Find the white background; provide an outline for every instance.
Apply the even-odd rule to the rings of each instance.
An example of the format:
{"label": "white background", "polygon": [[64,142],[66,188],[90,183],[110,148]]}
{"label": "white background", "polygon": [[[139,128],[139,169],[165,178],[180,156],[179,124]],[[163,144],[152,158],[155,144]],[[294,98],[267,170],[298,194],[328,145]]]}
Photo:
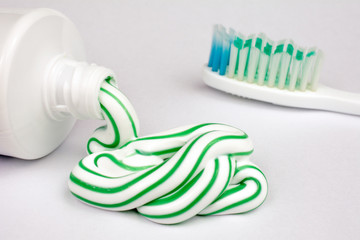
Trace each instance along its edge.
{"label": "white background", "polygon": [[70,194],[67,187],[67,181],[70,171],[85,154],[86,140],[101,121],[79,121],[66,141],[52,154],[36,161],[27,161],[0,156],[0,239],[238,239],[360,239],[360,117],[321,111],[293,109],[235,97],[208,87],[201,82],[201,67],[208,59],[213,24],[220,23],[246,34],[263,32],[273,39],[291,38],[304,47],[317,46],[325,52],[326,57],[321,77],[323,83],[336,88],[360,93],[359,59],[360,51],[360,1],[191,1],[73,1],[36,1],[0,0],[0,7],[50,7],[62,12],[74,21],[85,40],[89,61],[111,68],[116,72],[121,90],[129,97],[138,113],[141,125],[141,135],[148,134],[191,123],[216,122],[231,124],[246,131],[254,141],[255,151],[252,158],[261,168],[268,178],[269,186],[268,198],[260,208],[247,214],[215,217],[196,217],[184,223],[171,226],[163,226],[151,222],[134,212],[109,212],[85,205]]}

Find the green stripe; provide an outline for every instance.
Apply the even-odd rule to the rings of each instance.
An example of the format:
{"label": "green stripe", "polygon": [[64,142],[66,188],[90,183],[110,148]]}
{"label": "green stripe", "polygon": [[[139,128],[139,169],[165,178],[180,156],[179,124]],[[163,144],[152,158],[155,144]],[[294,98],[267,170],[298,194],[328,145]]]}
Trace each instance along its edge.
{"label": "green stripe", "polygon": [[234,45],[237,49],[237,56],[235,66],[234,74],[236,75],[238,70],[238,66],[240,55],[240,51],[243,47],[244,40],[238,37],[236,37],[236,39],[234,41]]}
{"label": "green stripe", "polygon": [[[211,123],[207,123],[205,124],[201,124],[188,129],[181,132],[170,134],[165,135],[161,135],[146,137],[139,138],[132,140],[131,140],[122,146],[121,145],[120,149],[124,148],[132,143],[143,141],[159,139],[173,138],[176,137],[182,137],[192,133],[200,128],[212,125],[215,125],[228,126],[224,124]],[[169,150],[165,150],[157,152],[153,152],[150,154],[161,155],[167,153],[166,151],[170,151],[168,152],[172,151],[168,149]],[[237,153],[237,155],[248,155],[252,153],[253,151],[252,149],[251,152],[245,152]],[[242,136],[246,136],[245,138],[249,137],[248,136],[246,133],[242,133],[245,134]],[[139,151],[140,154],[141,152],[140,150],[136,150],[134,151]],[[147,153],[143,154],[146,155]]]}
{"label": "green stripe", "polygon": [[159,198],[145,205],[146,206],[153,206],[165,204],[169,203],[176,200],[182,196],[190,190],[198,181],[202,175],[204,171],[203,169],[199,174],[188,183],[173,194],[168,194],[161,198]]}
{"label": "green stripe", "polygon": [[[144,190],[133,197],[123,202],[114,204],[104,204],[95,202],[82,198],[81,200],[92,204],[97,206],[106,207],[118,207],[123,206],[137,199],[146,193],[157,187],[159,185],[167,180],[178,168],[180,164],[181,164],[192,147],[205,133],[196,138],[195,140],[191,142],[185,150],[183,154],[170,171],[162,178],[149,187]],[[135,179],[121,186],[116,187],[112,188],[104,188],[92,185],[85,182],[79,179],[71,173],[70,177],[71,181],[80,186],[86,189],[101,193],[114,193],[122,191],[130,187],[154,172],[162,166],[165,162],[153,168],[147,172]],[[196,164],[194,168],[201,163],[199,158]]]}
{"label": "green stripe", "polygon": [[264,48],[264,53],[269,56],[271,55],[272,49],[272,45],[268,43],[267,43],[265,47]]}
{"label": "green stripe", "polygon": [[78,178],[72,173],[70,175],[70,180],[74,183],[86,189],[101,193],[105,193],[107,194],[119,192],[124,190],[130,187],[148,176],[154,172],[162,166],[165,162],[164,162],[146,172],[138,177],[128,182],[123,185],[113,188],[105,188],[92,185]]}
{"label": "green stripe", "polygon": [[[108,144],[102,142],[96,138],[93,137],[89,139],[88,143],[87,144],[87,151],[91,154],[92,152],[90,148],[90,143],[95,142],[102,146],[106,148],[116,148],[119,144],[121,140],[119,130],[117,125],[116,122],[112,116],[110,112],[104,105],[100,104],[102,110],[106,115],[109,119],[112,126],[114,130],[114,140],[112,143]],[[105,93],[115,100],[122,108],[126,114],[131,124],[134,136],[137,137],[137,130],[133,119],[127,108],[125,106],[116,96],[109,91],[103,88],[99,90]],[[118,91],[118,89],[110,83],[111,78],[107,78],[106,81],[109,85],[113,87]],[[99,128],[104,128],[104,126],[103,126]]]}
{"label": "green stripe", "polygon": [[251,45],[253,39],[251,38],[249,39],[248,39],[245,41],[244,48],[249,47],[250,49]]}
{"label": "green stripe", "polygon": [[[249,181],[253,181],[256,183],[257,187],[257,188],[256,192],[247,198],[244,199],[229,205],[223,208],[213,212],[201,215],[212,215],[220,213],[230,209],[244,204],[253,200],[260,195],[262,188],[260,182],[260,181],[255,178],[251,177],[247,177],[249,178],[245,178],[242,182]],[[240,190],[244,189],[244,187],[239,187],[239,191]],[[242,183],[245,184],[247,183]],[[232,190],[231,188],[230,190]]]}
{"label": "green stripe", "polygon": [[210,181],[204,190],[188,205],[179,211],[168,214],[160,215],[151,215],[140,213],[142,215],[148,218],[158,218],[156,219],[163,218],[170,218],[175,217],[182,214],[186,212],[193,207],[199,202],[200,202],[203,197],[208,193],[214,184],[216,180],[219,173],[219,161],[217,158],[215,161],[215,166],[214,171],[212,177]]}
{"label": "green stripe", "polygon": [[[90,148],[90,144],[93,142],[95,142],[102,146],[106,148],[114,148],[118,146],[120,142],[120,136],[119,131],[117,127],[117,125],[114,119],[106,107],[101,104],[100,105],[102,110],[106,115],[110,121],[111,124],[114,130],[114,141],[111,143],[107,144],[102,142],[96,138],[94,137],[90,138],[87,144],[87,150],[89,154],[93,153]],[[102,128],[106,128],[106,126],[103,126],[101,127],[94,131],[96,131]]]}
{"label": "green stripe", "polygon": [[[135,137],[138,137],[137,132],[137,130],[133,119],[131,115],[128,110],[124,105],[114,94],[107,90],[103,88],[101,88],[101,92],[102,91],[106,93],[117,101],[117,102],[123,109],[126,113],[127,116],[131,123],[133,132]],[[111,86],[115,88],[116,91],[120,91],[117,88],[111,85]]]}
{"label": "green stripe", "polygon": [[[224,192],[224,194],[220,195],[221,196],[217,199],[215,200],[217,201],[227,197],[228,196],[241,190],[246,187],[246,184],[242,182],[244,181],[244,180],[239,183],[239,186],[229,189]],[[251,165],[245,165],[235,169],[234,176],[241,171],[245,169],[254,169],[258,171],[265,177],[263,173],[256,167]]]}
{"label": "green stripe", "polygon": [[[237,192],[242,190],[246,187],[246,183],[243,182],[250,180],[254,180],[256,182],[259,189],[253,195],[248,198],[225,207],[219,210],[210,213],[204,214],[201,215],[211,215],[216,214],[221,212],[248,202],[254,199],[259,195],[261,191],[261,187],[260,182],[256,179],[252,177],[250,177],[243,179],[239,184],[239,185],[233,188],[229,189],[223,194],[213,202],[213,203],[220,200],[225,198]],[[263,172],[258,168],[252,165],[244,165],[235,169],[234,176],[241,171],[245,169],[254,169],[261,173],[266,181],[266,178]]]}
{"label": "green stripe", "polygon": [[238,49],[242,49],[243,45],[243,41],[244,43],[243,39],[242,39],[238,37],[236,37],[236,39],[234,41],[234,46],[238,48]]}
{"label": "green stripe", "polygon": [[[247,138],[247,137],[246,133],[245,135],[231,135],[220,137],[211,141],[207,146],[206,145],[198,158],[202,160],[209,149],[215,144],[220,141],[228,139],[243,139]],[[189,181],[192,175],[193,175],[197,168],[199,163],[201,162],[197,162],[197,164],[196,168],[194,167],[190,174],[188,176],[179,186],[174,189],[170,193],[176,192],[182,185]],[[241,155],[244,153],[242,152],[237,152],[239,153],[233,153],[233,154],[237,155]],[[249,152],[245,152],[244,156],[245,155]]]}
{"label": "green stripe", "polygon": [[98,173],[86,167],[83,163],[83,158],[79,163],[79,167],[88,172],[95,175],[106,178],[111,179],[118,178],[116,177],[111,177],[104,175]]}
{"label": "green stripe", "polygon": [[[168,194],[168,195],[161,198],[155,200],[145,205],[148,206],[152,206],[166,204],[174,201],[180,198],[181,197],[191,189],[198,181],[203,173],[204,170],[202,170],[199,174],[183,187],[173,194]],[[229,172],[227,181],[223,189],[220,194],[220,196],[224,190],[225,192],[225,190],[229,183],[232,176],[231,174],[232,170],[232,165],[230,157],[228,157],[229,168]]]}
{"label": "green stripe", "polygon": [[246,152],[240,152],[228,154],[230,156],[245,156],[249,155],[253,153],[254,149],[251,150]]}
{"label": "green stripe", "polygon": [[[114,204],[106,204],[98,203],[87,200],[89,204],[90,203],[97,206],[106,207],[118,207],[123,206],[139,198],[150,191],[154,189],[158,186],[164,182],[176,171],[183,161],[192,147],[201,137],[208,133],[204,133],[191,142],[177,162],[171,170],[162,178],[144,190],[133,197],[123,202]],[[119,192],[124,190],[128,188],[146,177],[161,167],[164,164],[160,164],[150,170],[139,177],[121,186],[116,187],[112,188],[105,188],[92,185],[85,182],[79,179],[71,173],[70,177],[71,181],[80,186],[86,189],[97,192],[107,194]],[[206,153],[213,145],[220,141],[230,139],[243,139],[247,137],[247,135],[226,135],[213,140],[209,143],[205,147],[198,158],[193,168],[190,173],[185,179],[178,187],[174,189],[175,191],[189,180],[193,175],[197,169]],[[82,200],[86,202],[86,199],[82,199]]]}
{"label": "green stripe", "polygon": [[235,65],[235,69],[234,74],[236,75],[238,71],[238,66],[240,58],[240,47],[237,51],[237,56]]}
{"label": "green stripe", "polygon": [[[229,125],[214,123],[205,123],[207,124],[202,124],[195,126],[183,131],[175,133],[164,135],[151,136],[147,137],[143,137],[132,140],[131,140],[119,148],[121,149],[131,144],[132,143],[136,142],[149,140],[162,139],[178,137],[182,137],[192,133],[197,130],[204,127],[214,125],[227,126]],[[249,136],[245,133],[243,133],[246,139]],[[243,132],[240,130],[239,130],[239,131]],[[219,130],[214,130],[217,131]]]}
{"label": "green stripe", "polygon": [[[165,138],[180,137],[185,136],[203,127],[213,125],[228,126],[224,124],[209,123],[205,123],[207,124],[202,124],[198,125],[186,130],[181,132],[164,135],[162,135],[152,136],[139,138],[133,141],[146,140],[161,139]],[[221,131],[219,130],[212,130],[215,131]]]}
{"label": "green stripe", "polygon": [[217,198],[215,202],[225,198],[245,188],[246,186],[246,184],[242,182],[237,185],[239,186],[233,187],[227,190],[218,198]]}
{"label": "green stripe", "polygon": [[277,46],[275,50],[275,54],[278,53],[279,53],[283,52],[284,46],[284,44],[281,44]]}
{"label": "green stripe", "polygon": [[292,44],[288,44],[287,49],[287,53],[291,55],[293,54],[294,48]]}
{"label": "green stripe", "polygon": [[[161,150],[163,151],[146,152],[141,150],[135,149],[135,153],[131,154],[131,156],[138,154],[140,155],[147,156],[154,156],[152,155],[158,156],[167,154],[176,152],[182,148],[180,147],[176,147],[176,148]],[[97,167],[98,165],[98,160],[102,157],[108,157],[104,155],[107,155],[112,156],[111,154],[106,153],[102,154],[99,154],[96,158],[95,156],[94,163]],[[117,163],[116,161],[120,161],[115,158],[115,157],[113,158],[117,160],[115,161],[113,161],[116,165]],[[109,160],[113,160],[112,158]],[[152,166],[148,166],[146,167],[150,167]],[[139,170],[134,170],[137,171]]]}
{"label": "green stripe", "polygon": [[310,51],[312,52],[307,53],[306,57],[309,57],[315,55],[315,51]]}
{"label": "green stripe", "polygon": [[[228,154],[228,159],[227,157],[229,164],[230,168],[229,171],[229,175],[227,181],[219,195],[220,197],[226,190],[226,189],[229,185],[231,179],[234,174],[233,175],[231,174],[232,170],[231,156],[229,155]],[[212,203],[216,202],[217,199],[216,199],[210,204],[214,204]]]}
{"label": "green stripe", "polygon": [[247,76],[248,68],[250,57],[251,49],[251,45],[248,49],[248,53],[247,53],[245,66],[244,71],[244,76]]}
{"label": "green stripe", "polygon": [[128,171],[132,171],[134,172],[144,170],[154,166],[155,165],[141,166],[139,167],[127,165],[123,163],[123,161],[118,159],[114,156],[109,153],[102,153],[98,155],[94,158],[94,163],[97,167],[98,165],[98,160],[103,157],[105,157],[107,158],[115,164],[120,167]]}
{"label": "green stripe", "polygon": [[107,79],[106,77],[104,81],[113,86],[116,87],[111,81],[114,80],[115,81],[113,76],[108,76]]}
{"label": "green stripe", "polygon": [[296,56],[296,60],[300,60],[299,61],[303,60],[303,51],[297,50]]}
{"label": "green stripe", "polygon": [[180,150],[182,146],[181,147],[177,147],[169,149],[162,150],[160,151],[149,152],[141,150],[135,149],[135,152],[138,154],[146,156],[151,156],[156,155],[156,156],[172,153],[176,152]]}
{"label": "green stripe", "polygon": [[259,49],[261,52],[262,40],[261,38],[257,38],[255,43],[255,47]]}

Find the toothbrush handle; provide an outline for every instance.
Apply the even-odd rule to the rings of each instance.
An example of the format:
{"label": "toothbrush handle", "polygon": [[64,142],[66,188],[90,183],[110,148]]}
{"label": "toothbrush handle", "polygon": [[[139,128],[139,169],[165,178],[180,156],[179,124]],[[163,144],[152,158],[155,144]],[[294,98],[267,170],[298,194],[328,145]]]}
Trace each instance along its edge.
{"label": "toothbrush handle", "polygon": [[305,91],[292,91],[265,86],[261,86],[257,84],[250,84],[246,82],[233,79],[224,76],[220,76],[217,72],[213,72],[207,67],[205,67],[203,73],[203,79],[206,84],[214,88],[239,96],[271,103],[279,105],[291,107],[315,109],[331,111],[349,114],[358,115],[360,116],[360,94],[343,91],[335,89],[319,84],[316,91],[307,90]]}
{"label": "toothbrush handle", "polygon": [[360,115],[360,94],[348,92],[331,88],[323,85],[320,85],[316,91],[321,97],[321,101],[317,102],[322,105],[323,105],[323,109],[327,109],[327,110],[345,113],[349,114]]}

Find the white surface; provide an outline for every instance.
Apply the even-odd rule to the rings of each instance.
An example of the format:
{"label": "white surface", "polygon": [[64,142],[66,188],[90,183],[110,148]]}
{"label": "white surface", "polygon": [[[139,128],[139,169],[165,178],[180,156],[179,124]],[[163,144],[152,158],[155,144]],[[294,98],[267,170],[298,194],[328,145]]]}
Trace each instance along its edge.
{"label": "white surface", "polygon": [[359,15],[360,3],[353,1],[275,1],[267,2],[231,1],[150,1],[146,2],[124,1],[31,1],[1,0],[0,5],[4,7],[50,7],[59,10],[73,20],[84,37],[90,60],[115,70],[121,88],[134,104],[140,118],[141,134],[147,134],[190,123],[211,122],[221,122],[240,127],[250,135],[255,146],[253,159],[265,173],[269,182],[269,196],[261,207],[251,213],[231,216],[197,217],[183,224],[172,226],[157,225],[132,212],[119,213],[106,211],[87,206],[79,201],[69,193],[66,182],[71,169],[85,154],[86,139],[100,122],[94,121],[79,121],[63,145],[52,154],[37,161],[29,161],[0,157],[0,239],[191,239],[341,239],[358,239],[360,216],[360,117],[319,111],[287,108],[240,98],[207,87],[201,80],[202,65],[208,60],[213,23],[220,23],[245,33],[264,32],[273,39],[292,37],[296,43],[306,46],[316,45],[325,52],[325,60],[320,82],[336,88],[360,93],[358,68],[360,64],[358,39],[360,38]]}

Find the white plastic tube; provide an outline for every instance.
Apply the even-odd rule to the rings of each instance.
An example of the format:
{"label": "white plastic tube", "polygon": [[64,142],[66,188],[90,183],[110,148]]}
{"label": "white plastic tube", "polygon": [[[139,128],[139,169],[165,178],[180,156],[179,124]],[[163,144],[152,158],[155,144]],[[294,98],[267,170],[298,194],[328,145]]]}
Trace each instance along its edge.
{"label": "white plastic tube", "polygon": [[74,124],[76,118],[85,119],[91,119],[102,118],[98,98],[100,86],[104,79],[109,76],[114,76],[113,72],[106,68],[86,63],[83,42],[78,31],[72,22],[63,15],[56,11],[48,9],[18,10],[10,9],[0,9],[0,154],[26,159],[35,159],[45,156],[59,146],[67,136]]}

